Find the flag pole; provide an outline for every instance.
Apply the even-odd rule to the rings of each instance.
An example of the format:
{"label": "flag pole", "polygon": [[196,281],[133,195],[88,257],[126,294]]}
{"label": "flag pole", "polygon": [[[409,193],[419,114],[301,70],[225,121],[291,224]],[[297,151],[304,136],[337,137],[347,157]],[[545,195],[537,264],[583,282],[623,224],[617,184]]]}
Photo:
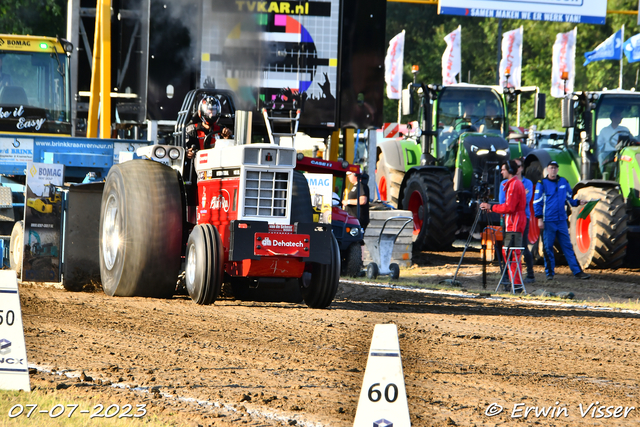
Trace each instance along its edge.
{"label": "flag pole", "polygon": [[[620,66],[619,83],[619,87],[620,91],[622,89],[623,81],[623,50],[621,45],[620,54]],[[624,41],[624,23],[622,26],[622,30],[621,43],[625,42]]]}

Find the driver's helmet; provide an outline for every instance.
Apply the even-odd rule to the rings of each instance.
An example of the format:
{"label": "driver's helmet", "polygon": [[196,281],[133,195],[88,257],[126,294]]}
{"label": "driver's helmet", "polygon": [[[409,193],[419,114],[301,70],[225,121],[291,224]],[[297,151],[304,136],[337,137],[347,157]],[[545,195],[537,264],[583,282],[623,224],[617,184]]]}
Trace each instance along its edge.
{"label": "driver's helmet", "polygon": [[210,96],[205,96],[201,101],[198,110],[198,114],[202,122],[212,126],[217,123],[220,117],[221,111],[221,105],[218,99],[214,97]]}

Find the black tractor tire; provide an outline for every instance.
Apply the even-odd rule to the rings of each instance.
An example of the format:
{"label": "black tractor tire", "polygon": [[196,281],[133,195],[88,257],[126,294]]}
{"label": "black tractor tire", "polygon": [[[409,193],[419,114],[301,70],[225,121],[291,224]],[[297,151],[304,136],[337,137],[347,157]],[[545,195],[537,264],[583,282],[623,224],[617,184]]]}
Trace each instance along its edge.
{"label": "black tractor tire", "polygon": [[402,196],[402,209],[412,211],[414,221],[414,250],[433,251],[438,251],[450,249],[455,239],[455,232],[457,228],[457,209],[456,194],[453,188],[453,184],[450,174],[444,171],[419,170],[412,173],[407,180]]}
{"label": "black tractor tire", "polygon": [[223,277],[223,248],[220,236],[216,228],[210,224],[195,225],[188,238],[185,261],[185,286],[189,295],[193,301],[200,305],[207,305],[213,303],[220,293]]}
{"label": "black tractor tire", "polygon": [[366,272],[366,277],[369,279],[373,280],[377,278],[379,274],[379,268],[377,264],[372,262],[368,264]]}
{"label": "black tractor tire", "polygon": [[294,204],[291,208],[290,223],[293,224],[297,222],[304,223],[309,223],[313,222],[313,210],[308,182],[304,174],[298,171],[294,170],[292,180],[292,197],[291,199]]}
{"label": "black tractor tire", "polygon": [[578,218],[581,207],[573,208],[570,220],[570,228],[571,240],[578,263],[582,269],[592,268],[597,269],[615,269],[623,265],[627,249],[627,220],[626,205],[623,197],[616,188],[585,187],[578,190],[575,198],[583,200],[600,200],[584,221]]}
{"label": "black tractor tire", "polygon": [[361,272],[363,268],[362,251],[362,247],[359,242],[355,242],[350,245],[347,248],[344,252],[342,259],[342,276],[348,276],[354,278],[359,277]]}
{"label": "black tractor tire", "polygon": [[399,278],[400,272],[400,268],[398,264],[396,263],[391,263],[389,267],[390,271],[390,277],[392,280],[396,280]]}
{"label": "black tractor tire", "polygon": [[23,221],[16,221],[11,232],[9,252],[10,268],[16,271],[17,277],[20,278],[21,276],[23,258],[24,244],[24,225]]}
{"label": "black tractor tire", "polygon": [[336,239],[332,235],[331,240],[331,262],[327,264],[312,263],[312,270],[309,275],[306,271],[300,281],[300,291],[307,306],[311,308],[325,308],[329,306],[335,297],[338,287],[341,268],[341,264],[339,248]]}
{"label": "black tractor tire", "polygon": [[380,199],[388,202],[397,208],[399,205],[399,197],[400,189],[404,176],[404,171],[400,171],[390,167],[385,161],[383,152],[381,153],[376,165],[376,180],[380,194]]}
{"label": "black tractor tire", "polygon": [[103,290],[108,296],[140,296],[165,298],[173,295],[180,270],[182,245],[183,207],[178,174],[168,166],[148,160],[133,160],[112,167],[107,177],[102,197],[100,221],[100,240],[99,249],[100,271]]}

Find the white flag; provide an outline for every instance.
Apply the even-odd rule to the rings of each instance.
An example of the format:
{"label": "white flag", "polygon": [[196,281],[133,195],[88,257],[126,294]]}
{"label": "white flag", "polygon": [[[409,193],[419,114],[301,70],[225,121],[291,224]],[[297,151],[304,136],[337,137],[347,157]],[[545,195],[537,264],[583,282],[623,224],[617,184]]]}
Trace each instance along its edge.
{"label": "white flag", "polygon": [[442,73],[443,85],[451,85],[457,83],[455,76],[461,72],[461,25],[458,28],[443,38],[447,44],[447,47],[442,57]]}
{"label": "white flag", "polygon": [[[500,78],[500,87],[512,87],[519,88],[521,84],[522,46],[523,34],[523,27],[504,33],[502,40],[502,57],[499,68]],[[507,82],[507,74],[509,75]]]}
{"label": "white flag", "polygon": [[387,85],[387,95],[389,99],[401,99],[403,69],[403,58],[405,35],[404,29],[403,31],[390,40],[385,61],[385,81]]}
{"label": "white flag", "polygon": [[562,98],[567,93],[573,92],[575,73],[575,51],[577,35],[577,26],[572,31],[564,33],[558,33],[553,47],[552,56],[552,66],[551,87],[550,96],[557,98]]}

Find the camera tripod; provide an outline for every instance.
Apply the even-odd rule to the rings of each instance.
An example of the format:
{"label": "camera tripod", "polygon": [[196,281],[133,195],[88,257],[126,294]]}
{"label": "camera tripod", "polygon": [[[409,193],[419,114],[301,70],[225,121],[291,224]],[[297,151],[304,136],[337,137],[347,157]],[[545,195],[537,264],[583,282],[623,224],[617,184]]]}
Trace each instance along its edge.
{"label": "camera tripod", "polygon": [[[477,212],[473,223],[464,247],[463,252],[457,266],[456,270],[454,274],[453,279],[447,279],[440,282],[440,284],[448,284],[454,286],[461,286],[461,282],[457,281],[457,276],[467,250],[468,249],[476,229],[478,223],[481,216],[483,212],[479,205],[480,203],[478,202]],[[486,245],[484,242],[482,245],[482,278],[483,288],[487,289],[486,288]],[[489,227],[491,224],[490,217],[487,212],[487,223]]]}

